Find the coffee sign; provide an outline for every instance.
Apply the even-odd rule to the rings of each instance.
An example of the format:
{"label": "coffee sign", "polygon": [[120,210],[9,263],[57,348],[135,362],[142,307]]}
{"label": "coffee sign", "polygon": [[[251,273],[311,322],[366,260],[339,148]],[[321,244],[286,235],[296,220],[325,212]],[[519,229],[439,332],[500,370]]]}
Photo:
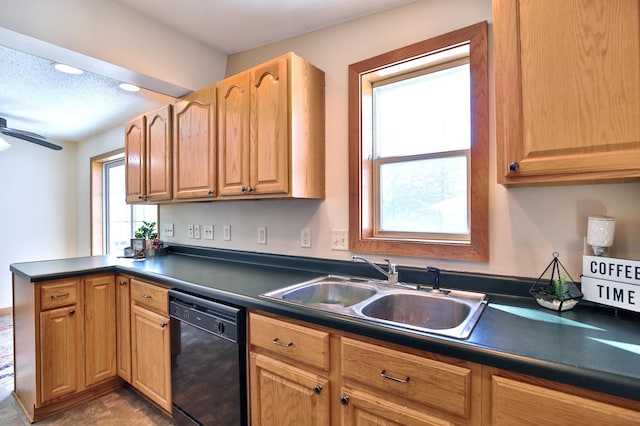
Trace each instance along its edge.
{"label": "coffee sign", "polygon": [[585,300],[619,308],[640,312],[640,262],[631,260],[594,256],[583,256],[582,292]]}

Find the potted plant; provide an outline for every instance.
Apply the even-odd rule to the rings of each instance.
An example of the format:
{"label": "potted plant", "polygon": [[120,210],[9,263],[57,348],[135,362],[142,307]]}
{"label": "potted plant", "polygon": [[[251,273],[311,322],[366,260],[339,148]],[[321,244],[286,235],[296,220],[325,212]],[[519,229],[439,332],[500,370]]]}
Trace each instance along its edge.
{"label": "potted plant", "polygon": [[155,229],[156,222],[149,222],[143,221],[143,225],[142,225],[135,231],[134,236],[137,239],[142,239],[145,241],[144,248],[144,252],[147,257],[151,257],[157,254],[157,250],[164,247],[163,241],[158,238],[158,235]]}
{"label": "potted plant", "polygon": [[[582,292],[576,287],[568,273],[558,259],[558,253],[553,253],[554,258],[543,273],[529,290],[529,292],[535,299],[540,306],[557,311],[565,311],[573,308],[583,296]],[[551,268],[551,275],[548,281],[542,277],[550,270]],[[562,268],[563,274],[559,269]]]}

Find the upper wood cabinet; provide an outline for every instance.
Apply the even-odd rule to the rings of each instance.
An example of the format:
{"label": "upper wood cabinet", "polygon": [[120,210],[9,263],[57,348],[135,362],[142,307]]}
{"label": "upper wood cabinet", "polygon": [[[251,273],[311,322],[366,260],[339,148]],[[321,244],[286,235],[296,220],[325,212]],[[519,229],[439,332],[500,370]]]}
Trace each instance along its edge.
{"label": "upper wood cabinet", "polygon": [[171,200],[173,195],[172,162],[171,104],[163,107],[133,119],[126,123],[125,132],[127,203],[156,202]]}
{"label": "upper wood cabinet", "polygon": [[225,79],[217,84],[218,136],[218,172],[221,197],[274,198],[324,198],[324,73],[291,52],[282,56]]}
{"label": "upper wood cabinet", "polygon": [[640,53],[640,8],[637,1],[619,0],[596,0],[588,2],[574,0],[554,1],[493,0],[493,13],[495,50],[498,182],[508,185],[559,184],[630,180],[640,178]]}
{"label": "upper wood cabinet", "polygon": [[178,200],[205,199],[211,199],[216,196],[216,181],[217,173],[215,125],[215,84],[187,95],[174,104],[173,128],[174,134],[173,145],[174,198]]}

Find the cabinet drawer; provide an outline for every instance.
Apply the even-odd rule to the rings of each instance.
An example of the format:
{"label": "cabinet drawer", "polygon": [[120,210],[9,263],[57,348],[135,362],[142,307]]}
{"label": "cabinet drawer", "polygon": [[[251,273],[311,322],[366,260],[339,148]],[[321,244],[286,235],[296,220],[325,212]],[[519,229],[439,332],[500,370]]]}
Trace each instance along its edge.
{"label": "cabinet drawer", "polygon": [[165,315],[168,315],[168,289],[160,286],[133,279],[131,279],[131,285],[130,289],[131,293],[131,301],[136,304],[144,306],[152,310]]}
{"label": "cabinet drawer", "polygon": [[317,330],[256,314],[250,313],[250,344],[278,354],[283,357],[327,371],[329,367],[329,333]]}
{"label": "cabinet drawer", "polygon": [[40,293],[41,303],[41,310],[45,310],[75,304],[78,299],[78,291],[79,279],[74,279],[72,280],[63,280],[45,284],[42,285]]}
{"label": "cabinet drawer", "polygon": [[366,389],[370,387],[465,418],[470,415],[472,369],[450,364],[342,337],[341,341],[342,365],[342,375],[348,381],[356,382]]}

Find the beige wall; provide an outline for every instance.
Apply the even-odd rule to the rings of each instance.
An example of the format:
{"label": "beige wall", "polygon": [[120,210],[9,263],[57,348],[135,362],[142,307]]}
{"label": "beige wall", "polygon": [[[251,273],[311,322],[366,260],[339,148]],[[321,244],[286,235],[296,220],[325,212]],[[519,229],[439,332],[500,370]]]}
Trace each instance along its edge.
{"label": "beige wall", "polygon": [[[350,63],[483,20],[492,21],[490,0],[421,0],[395,9],[234,55],[228,58],[227,75],[285,52],[294,51],[326,72],[326,116],[327,192],[325,200],[298,200],[198,203],[163,206],[160,211],[163,222],[175,224],[175,237],[165,240],[185,244],[347,260],[352,253],[330,250],[331,229],[348,229],[347,149],[347,68]],[[423,267],[429,264],[446,269],[518,276],[537,277],[551,259],[552,252],[557,251],[575,280],[579,278],[587,215],[607,214],[616,218],[617,226],[614,256],[640,259],[640,183],[507,189],[495,183],[495,99],[491,96],[490,259],[488,263],[472,263],[420,258],[393,258],[400,265]],[[0,154],[1,201],[3,206],[0,218],[9,230],[1,236],[0,265],[6,272],[10,262],[89,254],[89,203],[88,174],[90,157],[123,146],[123,123],[115,123],[113,129],[78,145],[66,144],[61,156],[50,158],[48,151],[26,145]],[[147,31],[135,31],[135,23],[151,27],[138,16],[130,16],[118,27],[101,24],[83,0],[58,0],[54,9],[49,2],[34,0],[5,0],[0,18],[0,26],[74,50],[134,71],[150,73],[171,83],[188,87],[200,87],[223,77],[224,72],[204,68],[192,57],[203,47],[180,38],[173,40],[179,44],[149,43],[174,37],[174,32],[156,27]],[[188,224],[215,225],[215,240],[190,240],[186,238]],[[119,5],[105,0],[90,1],[110,24],[118,20]],[[312,230],[312,249],[299,247],[299,231],[304,227]],[[0,277],[1,308],[10,304],[9,284]],[[257,245],[257,226],[267,226],[267,245]],[[232,225],[232,241],[222,241],[222,225]],[[175,61],[168,60],[183,53],[191,57]],[[218,68],[227,62],[225,57],[222,62],[214,60]],[[138,54],[143,46],[145,55]]]}
{"label": "beige wall", "polygon": [[[176,236],[166,240],[189,244],[337,259],[349,259],[351,253],[330,250],[330,229],[348,229],[347,146],[347,70],[348,64],[412,43],[484,20],[491,22],[491,0],[432,0],[416,2],[381,13],[230,56],[227,63],[227,76],[288,51],[294,51],[326,72],[326,112],[327,196],[324,201],[278,201],[232,202],[167,206],[160,207],[163,221],[174,223]],[[491,80],[491,94],[490,259],[488,263],[474,263],[421,258],[393,258],[401,265],[417,266],[436,265],[446,269],[516,276],[537,277],[542,273],[556,251],[574,279],[579,280],[586,223],[588,215],[607,214],[617,219],[614,255],[640,259],[640,183],[507,189],[496,184],[495,149],[495,102]],[[213,241],[186,239],[186,228],[189,223],[215,224],[215,237]],[[312,229],[312,249],[299,248],[299,233],[302,226]],[[257,226],[267,226],[267,246],[257,244]],[[232,225],[232,242],[222,241],[222,227],[225,223]],[[371,256],[378,261],[384,256]]]}

